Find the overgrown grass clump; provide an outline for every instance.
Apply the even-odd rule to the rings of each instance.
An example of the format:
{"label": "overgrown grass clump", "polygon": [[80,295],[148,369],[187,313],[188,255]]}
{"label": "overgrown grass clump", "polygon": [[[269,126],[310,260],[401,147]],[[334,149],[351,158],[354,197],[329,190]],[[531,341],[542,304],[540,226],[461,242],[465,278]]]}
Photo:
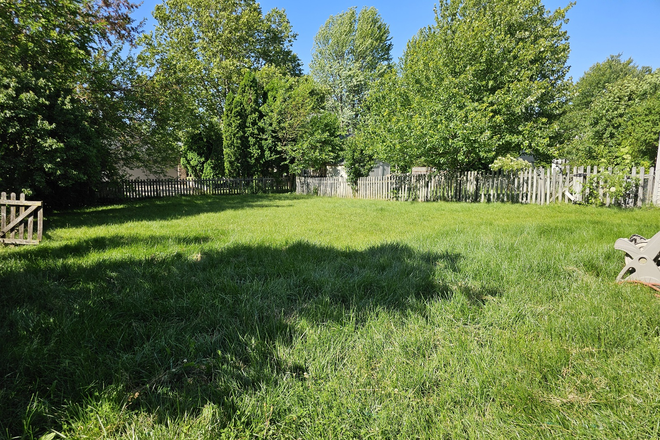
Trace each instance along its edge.
{"label": "overgrown grass clump", "polygon": [[615,239],[637,233],[650,237],[660,229],[658,210],[619,210],[574,206],[530,206],[499,204],[402,203],[281,196],[171,198],[49,215],[46,240],[38,247],[0,248],[0,437],[37,438],[45,434],[58,438],[405,438],[451,439],[570,438],[658,438],[660,434],[660,300],[646,287],[613,283],[623,264],[623,254],[613,249]]}

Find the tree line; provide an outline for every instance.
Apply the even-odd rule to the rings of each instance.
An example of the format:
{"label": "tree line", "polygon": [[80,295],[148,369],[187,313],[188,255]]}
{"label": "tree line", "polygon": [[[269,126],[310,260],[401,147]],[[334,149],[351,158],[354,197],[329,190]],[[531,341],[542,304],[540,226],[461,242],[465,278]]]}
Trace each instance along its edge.
{"label": "tree line", "polygon": [[388,162],[401,173],[419,165],[448,170],[477,170],[504,163],[515,164],[515,158],[527,153],[543,164],[557,158],[577,163],[615,166],[650,165],[654,161],[660,122],[660,72],[614,55],[590,68],[575,84],[568,75],[569,38],[562,26],[571,5],[549,12],[539,0],[442,0],[436,5],[434,23],[420,30],[409,42],[399,62],[392,62],[390,29],[374,7],[352,8],[329,18],[316,35],[308,75],[303,74],[301,62],[291,47],[297,37],[283,9],[264,10],[253,0],[165,0],[152,11],[157,26],[146,34],[130,15],[138,6],[129,0],[4,0],[0,5],[0,188],[30,193],[62,207],[90,197],[102,182],[119,178],[129,169],[141,168],[157,173],[179,162],[192,177],[290,176],[309,169],[323,172],[328,164],[345,163],[351,181],[367,174],[377,160]]}

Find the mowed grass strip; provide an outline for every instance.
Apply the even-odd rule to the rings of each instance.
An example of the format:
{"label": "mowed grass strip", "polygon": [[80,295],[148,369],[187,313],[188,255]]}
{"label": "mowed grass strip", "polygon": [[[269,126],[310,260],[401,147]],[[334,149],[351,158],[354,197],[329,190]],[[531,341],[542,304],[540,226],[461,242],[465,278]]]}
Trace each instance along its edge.
{"label": "mowed grass strip", "polygon": [[160,199],[49,215],[45,242],[38,246],[0,249],[0,437],[37,438],[45,434],[64,438],[485,438],[657,438],[660,434],[660,300],[647,287],[615,284],[614,279],[623,266],[623,254],[613,248],[614,240],[635,233],[650,237],[660,229],[660,211],[651,209],[625,211],[578,206],[531,206],[500,204],[403,203],[302,197],[291,195]]}

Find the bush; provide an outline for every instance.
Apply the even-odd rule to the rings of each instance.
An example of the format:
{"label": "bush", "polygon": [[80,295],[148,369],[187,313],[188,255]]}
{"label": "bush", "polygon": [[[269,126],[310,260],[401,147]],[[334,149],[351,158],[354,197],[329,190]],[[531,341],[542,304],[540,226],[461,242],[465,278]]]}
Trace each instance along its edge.
{"label": "bush", "polygon": [[532,168],[532,164],[531,163],[520,158],[516,158],[511,155],[507,155],[503,157],[499,156],[490,166],[493,171],[497,171],[501,170],[507,172],[516,172]]}

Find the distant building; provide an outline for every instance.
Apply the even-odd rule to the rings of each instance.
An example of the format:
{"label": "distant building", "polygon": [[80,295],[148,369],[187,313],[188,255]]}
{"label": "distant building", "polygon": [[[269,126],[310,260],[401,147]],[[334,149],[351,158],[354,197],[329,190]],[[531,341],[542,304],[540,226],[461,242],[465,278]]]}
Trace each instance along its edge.
{"label": "distant building", "polygon": [[155,174],[143,169],[127,169],[123,170],[127,175],[129,179],[186,179],[186,170],[180,164],[175,167],[171,168],[167,170],[163,173]]}

